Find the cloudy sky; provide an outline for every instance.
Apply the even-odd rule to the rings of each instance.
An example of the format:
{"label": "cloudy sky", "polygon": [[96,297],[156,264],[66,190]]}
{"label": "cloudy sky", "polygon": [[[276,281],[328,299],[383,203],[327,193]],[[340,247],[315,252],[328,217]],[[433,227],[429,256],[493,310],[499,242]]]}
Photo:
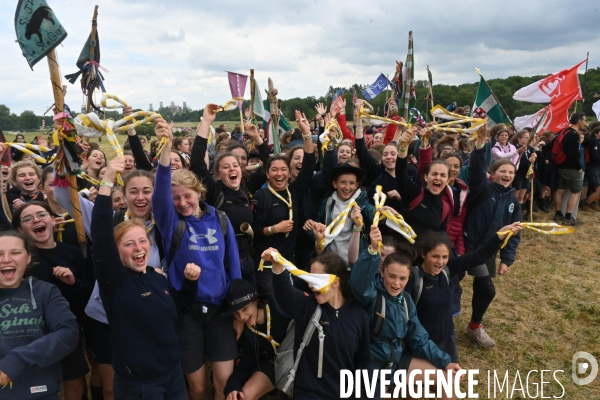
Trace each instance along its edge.
{"label": "cloudy sky", "polygon": [[[221,103],[230,98],[225,70],[249,74],[249,68],[254,68],[259,87],[266,88],[268,76],[273,79],[282,99],[323,95],[329,86],[348,86],[354,83],[371,84],[380,72],[393,74],[395,61],[406,58],[408,31],[412,30],[414,35],[416,79],[426,79],[426,64],[430,65],[435,83],[455,84],[478,81],[473,67],[479,67],[487,79],[550,73],[570,67],[584,59],[587,51],[591,51],[589,67],[594,68],[600,66],[600,55],[593,52],[600,47],[600,31],[597,27],[600,5],[593,1],[569,2],[558,0],[503,0],[499,1],[467,0],[452,2],[441,0],[402,2],[395,0],[358,1],[288,0],[272,1],[114,0],[47,0],[69,35],[57,50],[63,76],[76,71],[75,62],[89,33],[94,5],[100,5],[98,22],[101,46],[101,65],[111,72],[105,74],[107,91],[123,98],[136,108],[147,108],[150,102],[157,108],[159,102],[180,104],[184,101],[195,110],[210,102]],[[0,104],[6,104],[15,114],[29,109],[41,115],[53,101],[47,64],[44,59],[30,70],[15,40],[14,16],[17,0],[0,0]],[[83,101],[78,82],[69,86],[66,101],[74,109],[78,109]]]}

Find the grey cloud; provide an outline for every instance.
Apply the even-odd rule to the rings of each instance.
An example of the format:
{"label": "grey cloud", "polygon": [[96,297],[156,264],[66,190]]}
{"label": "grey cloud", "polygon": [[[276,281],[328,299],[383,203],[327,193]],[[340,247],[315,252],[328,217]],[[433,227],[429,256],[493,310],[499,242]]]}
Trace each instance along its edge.
{"label": "grey cloud", "polygon": [[185,42],[185,38],[186,32],[182,30],[178,30],[180,31],[176,34],[169,33],[165,32],[161,32],[161,33],[158,38],[158,41],[162,43],[177,42]]}

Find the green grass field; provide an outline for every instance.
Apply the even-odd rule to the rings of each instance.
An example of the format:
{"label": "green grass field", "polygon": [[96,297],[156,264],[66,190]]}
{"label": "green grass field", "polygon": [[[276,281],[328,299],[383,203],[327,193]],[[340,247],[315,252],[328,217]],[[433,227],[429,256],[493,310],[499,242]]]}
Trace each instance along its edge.
{"label": "green grass field", "polygon": [[[553,382],[545,385],[544,396],[555,396],[565,399],[600,399],[600,376],[588,386],[576,386],[571,379],[571,358],[576,351],[586,351],[600,360],[600,258],[600,212],[582,212],[579,218],[585,223],[570,235],[560,236],[544,235],[524,230],[516,261],[507,275],[495,279],[497,295],[485,317],[484,324],[487,332],[497,343],[496,347],[490,350],[481,349],[470,342],[465,333],[465,327],[469,320],[471,309],[472,280],[469,276],[463,280],[462,312],[455,320],[461,367],[468,369],[480,369],[477,391],[481,398],[488,398],[488,371],[495,371],[502,377],[509,370],[509,388],[520,387],[514,376],[518,370],[524,389],[526,384],[526,375],[531,369],[539,372],[531,377],[539,386],[541,370],[564,370],[556,375],[564,387],[565,395],[561,397],[562,389],[547,372],[544,381]],[[536,222],[551,222],[551,214],[534,213]],[[532,398],[536,390],[531,380],[529,386],[531,397],[526,397],[523,392],[515,391],[515,398]],[[111,157],[114,153],[105,139],[100,146]],[[505,388],[504,394],[497,394],[496,399],[508,398]],[[26,135],[28,143],[33,137],[34,132]],[[122,143],[126,136],[119,136]]]}

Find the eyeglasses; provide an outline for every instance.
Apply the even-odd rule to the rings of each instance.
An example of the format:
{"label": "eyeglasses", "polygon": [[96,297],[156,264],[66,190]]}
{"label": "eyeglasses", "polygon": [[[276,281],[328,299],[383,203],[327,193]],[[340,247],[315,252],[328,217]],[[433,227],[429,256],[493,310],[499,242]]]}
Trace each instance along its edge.
{"label": "eyeglasses", "polygon": [[[35,214],[35,215],[37,218],[41,220],[45,220],[49,215],[50,214],[46,211],[40,211],[36,213]],[[28,224],[34,221],[34,216],[32,215],[28,215],[22,218],[21,219],[21,223],[25,223]]]}

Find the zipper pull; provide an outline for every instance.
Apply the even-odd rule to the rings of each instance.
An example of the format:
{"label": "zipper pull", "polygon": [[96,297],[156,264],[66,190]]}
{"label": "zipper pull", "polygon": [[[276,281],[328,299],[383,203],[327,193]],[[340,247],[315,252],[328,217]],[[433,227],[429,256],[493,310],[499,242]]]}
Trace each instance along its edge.
{"label": "zipper pull", "polygon": [[337,309],[336,312],[336,317],[339,318],[339,313],[338,315],[339,311]]}

